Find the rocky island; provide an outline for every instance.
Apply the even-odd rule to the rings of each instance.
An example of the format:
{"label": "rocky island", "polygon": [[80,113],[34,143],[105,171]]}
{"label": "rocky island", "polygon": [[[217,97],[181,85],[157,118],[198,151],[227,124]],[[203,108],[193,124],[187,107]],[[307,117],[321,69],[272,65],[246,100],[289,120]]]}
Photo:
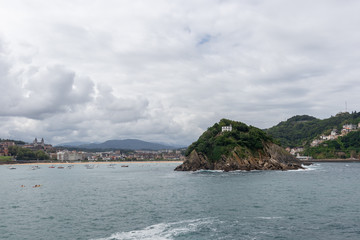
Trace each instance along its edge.
{"label": "rocky island", "polygon": [[291,170],[302,169],[301,162],[285,150],[275,143],[273,139],[263,131],[253,126],[248,126],[244,123],[233,121],[227,119],[223,119],[218,123],[216,123],[201,135],[198,140],[190,145],[185,153],[186,159],[181,165],[175,168],[175,171],[217,170],[231,171],[238,170]]}

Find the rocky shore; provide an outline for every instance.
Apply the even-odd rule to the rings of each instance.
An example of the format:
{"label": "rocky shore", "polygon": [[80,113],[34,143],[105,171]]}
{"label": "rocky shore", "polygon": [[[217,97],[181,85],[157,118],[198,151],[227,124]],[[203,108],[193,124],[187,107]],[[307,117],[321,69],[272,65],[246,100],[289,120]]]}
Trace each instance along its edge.
{"label": "rocky shore", "polygon": [[220,160],[214,161],[209,160],[207,156],[194,150],[191,153],[182,164],[175,168],[175,171],[186,171],[209,170],[222,170],[227,171],[244,170],[248,171],[255,170],[290,170],[303,169],[302,163],[283,149],[277,145],[272,143],[268,143],[264,148],[263,151],[256,154],[249,154],[245,157],[241,158],[234,150],[228,157],[222,156]]}

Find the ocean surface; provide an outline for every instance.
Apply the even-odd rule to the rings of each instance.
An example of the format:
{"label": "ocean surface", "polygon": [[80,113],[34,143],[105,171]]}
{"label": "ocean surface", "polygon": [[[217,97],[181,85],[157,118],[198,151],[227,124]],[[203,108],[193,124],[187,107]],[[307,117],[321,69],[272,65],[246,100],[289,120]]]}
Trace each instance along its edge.
{"label": "ocean surface", "polygon": [[360,163],[321,163],[310,166],[307,170],[289,171],[213,172],[206,171],[194,172],[174,172],[173,169],[180,163],[130,163],[127,169],[118,164],[112,169],[105,164],[96,165],[93,169],[87,169],[82,163],[70,169],[47,168],[50,165],[40,165],[40,169],[31,170],[30,166],[18,166],[12,171],[5,165],[0,166],[0,239],[83,239],[106,240],[129,239],[182,239],[346,239],[360,239]]}

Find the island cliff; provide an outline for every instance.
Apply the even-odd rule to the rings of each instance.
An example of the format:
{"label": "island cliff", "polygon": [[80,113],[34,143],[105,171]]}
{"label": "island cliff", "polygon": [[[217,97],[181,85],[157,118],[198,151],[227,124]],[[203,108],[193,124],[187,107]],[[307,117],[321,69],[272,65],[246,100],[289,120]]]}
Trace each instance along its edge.
{"label": "island cliff", "polygon": [[261,130],[252,126],[248,126],[244,123],[223,119],[220,122],[215,124],[202,134],[197,141],[190,145],[185,153],[186,159],[183,164],[175,168],[176,171],[216,170],[232,171],[235,170],[281,170],[302,169],[301,162],[277,145],[271,137]]}

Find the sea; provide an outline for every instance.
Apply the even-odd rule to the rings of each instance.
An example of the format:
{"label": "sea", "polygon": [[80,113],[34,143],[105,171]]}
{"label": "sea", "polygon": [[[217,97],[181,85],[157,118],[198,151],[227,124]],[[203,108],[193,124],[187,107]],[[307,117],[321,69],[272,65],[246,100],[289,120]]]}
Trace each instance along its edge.
{"label": "sea", "polygon": [[101,240],[135,239],[158,240],[179,239],[183,240],[194,239],[354,239],[360,239],[360,163],[317,163],[304,170],[288,171],[239,171],[231,172],[213,171],[179,172],[172,171],[179,163],[131,162],[126,168],[120,165],[96,164],[91,169],[82,164],[77,164],[70,168],[65,164],[63,169],[40,165],[38,169],[25,165],[14,165],[15,169],[11,170],[5,165],[0,166],[0,239],[78,239]]}

